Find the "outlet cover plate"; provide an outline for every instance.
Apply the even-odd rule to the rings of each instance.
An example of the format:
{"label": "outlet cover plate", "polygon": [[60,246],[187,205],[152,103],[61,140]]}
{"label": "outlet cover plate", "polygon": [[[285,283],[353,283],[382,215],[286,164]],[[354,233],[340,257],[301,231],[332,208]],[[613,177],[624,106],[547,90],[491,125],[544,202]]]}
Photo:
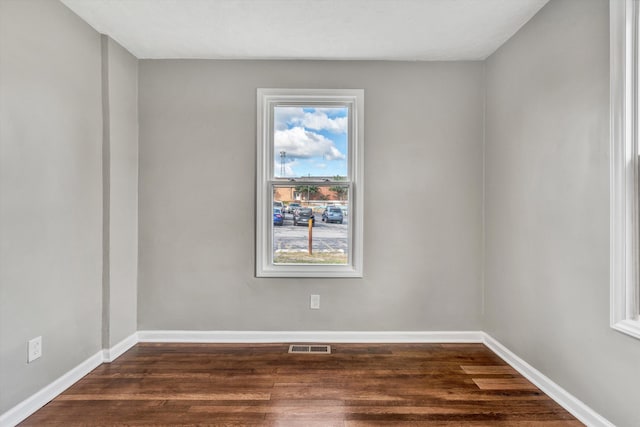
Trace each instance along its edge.
{"label": "outlet cover plate", "polygon": [[40,336],[29,340],[28,345],[28,364],[34,361],[42,356],[42,337]]}
{"label": "outlet cover plate", "polygon": [[320,307],[320,295],[311,295],[310,298],[310,308],[313,309],[319,309]]}

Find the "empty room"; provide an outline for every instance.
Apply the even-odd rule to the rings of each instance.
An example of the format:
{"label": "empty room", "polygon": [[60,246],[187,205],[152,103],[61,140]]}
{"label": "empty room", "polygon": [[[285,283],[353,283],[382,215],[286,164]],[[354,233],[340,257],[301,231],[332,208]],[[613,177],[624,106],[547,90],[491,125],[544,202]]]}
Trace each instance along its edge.
{"label": "empty room", "polygon": [[237,426],[640,426],[640,161],[640,3],[633,0],[0,0],[0,426],[214,425]]}

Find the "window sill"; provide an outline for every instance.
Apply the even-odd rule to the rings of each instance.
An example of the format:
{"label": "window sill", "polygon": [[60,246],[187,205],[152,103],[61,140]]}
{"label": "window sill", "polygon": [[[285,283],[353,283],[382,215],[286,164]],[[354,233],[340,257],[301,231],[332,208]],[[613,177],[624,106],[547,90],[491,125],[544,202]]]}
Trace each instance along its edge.
{"label": "window sill", "polygon": [[289,265],[278,265],[273,268],[264,268],[257,272],[257,277],[269,277],[292,278],[363,278],[362,271],[356,269],[349,265],[339,266],[334,266],[328,265],[324,266],[314,265],[299,265],[295,266]]}
{"label": "window sill", "polygon": [[626,334],[638,339],[640,339],[640,321],[630,320],[623,320],[618,322],[611,325],[612,328],[618,331]]}

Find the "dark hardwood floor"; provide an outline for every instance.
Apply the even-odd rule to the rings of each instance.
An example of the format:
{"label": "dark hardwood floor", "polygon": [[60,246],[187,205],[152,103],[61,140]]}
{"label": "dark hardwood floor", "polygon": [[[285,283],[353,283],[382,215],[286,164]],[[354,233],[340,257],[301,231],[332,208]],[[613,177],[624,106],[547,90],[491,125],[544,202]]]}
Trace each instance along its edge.
{"label": "dark hardwood floor", "polygon": [[397,426],[581,426],[578,421],[481,344],[334,344],[330,355],[309,354],[305,355],[287,354],[288,344],[138,344],[111,364],[103,364],[22,423],[21,426],[200,425],[243,426],[341,426],[350,427],[376,425]]}

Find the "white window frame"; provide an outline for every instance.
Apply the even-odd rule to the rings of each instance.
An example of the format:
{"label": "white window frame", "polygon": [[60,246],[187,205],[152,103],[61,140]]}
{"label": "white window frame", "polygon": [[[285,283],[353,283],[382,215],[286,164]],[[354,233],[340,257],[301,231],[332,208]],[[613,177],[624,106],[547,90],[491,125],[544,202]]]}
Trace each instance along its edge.
{"label": "white window frame", "polygon": [[639,300],[640,291],[639,270],[639,228],[638,192],[640,188],[638,181],[638,115],[640,111],[638,107],[638,0],[612,0],[610,4],[611,122],[610,182],[611,186],[610,201],[610,226],[611,244],[610,248],[611,316],[610,323],[612,328],[640,339]]}
{"label": "white window frame", "polygon": [[[363,277],[363,195],[364,173],[363,169],[364,157],[363,149],[364,133],[364,89],[265,89],[259,88],[257,92],[257,158],[256,211],[256,277]],[[273,207],[273,187],[284,183],[274,180],[274,133],[273,116],[274,106],[349,106],[348,146],[347,150],[348,160],[349,203],[348,218],[349,228],[348,245],[349,249],[348,263],[343,265],[315,264],[287,265],[273,263]],[[294,185],[318,185],[327,184],[297,178]]]}

